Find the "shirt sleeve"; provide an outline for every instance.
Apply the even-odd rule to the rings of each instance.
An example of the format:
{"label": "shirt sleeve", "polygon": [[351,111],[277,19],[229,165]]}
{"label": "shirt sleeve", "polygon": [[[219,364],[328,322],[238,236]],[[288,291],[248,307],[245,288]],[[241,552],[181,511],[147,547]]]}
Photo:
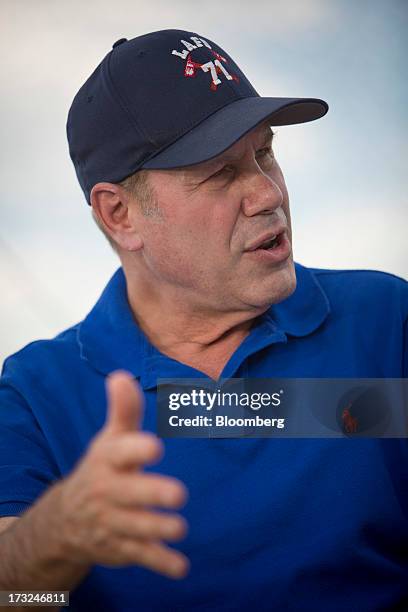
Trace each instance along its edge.
{"label": "shirt sleeve", "polygon": [[408,317],[404,325],[404,329],[403,340],[404,344],[403,349],[403,376],[404,378],[408,378]]}
{"label": "shirt sleeve", "polygon": [[61,477],[44,435],[27,402],[13,385],[11,380],[7,373],[7,359],[0,380],[0,516],[17,516],[31,505],[50,485]]}

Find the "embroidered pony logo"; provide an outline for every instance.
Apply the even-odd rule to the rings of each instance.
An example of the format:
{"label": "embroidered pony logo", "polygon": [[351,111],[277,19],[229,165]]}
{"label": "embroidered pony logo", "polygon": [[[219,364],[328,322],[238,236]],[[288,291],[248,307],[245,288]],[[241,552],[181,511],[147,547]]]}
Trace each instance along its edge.
{"label": "embroidered pony logo", "polygon": [[358,419],[352,416],[350,410],[352,405],[351,403],[343,410],[342,414],[343,428],[346,433],[356,433],[358,426]]}
{"label": "embroidered pony logo", "polygon": [[[201,70],[204,72],[210,72],[211,76],[211,81],[210,88],[213,92],[217,90],[217,86],[221,84],[221,79],[217,77],[223,74],[227,80],[234,80],[239,83],[239,79],[237,76],[230,74],[223,64],[223,63],[227,64],[228,63],[227,59],[211,49],[211,47],[208,42],[201,38],[193,36],[189,38],[195,43],[193,44],[188,41],[181,40],[181,43],[187,48],[182,51],[173,50],[172,54],[177,56],[186,61],[184,72],[184,77],[196,77],[197,71]],[[213,61],[209,61],[202,64],[194,61],[191,56],[191,51],[199,47],[203,47],[203,46],[207,47],[215,58]]]}

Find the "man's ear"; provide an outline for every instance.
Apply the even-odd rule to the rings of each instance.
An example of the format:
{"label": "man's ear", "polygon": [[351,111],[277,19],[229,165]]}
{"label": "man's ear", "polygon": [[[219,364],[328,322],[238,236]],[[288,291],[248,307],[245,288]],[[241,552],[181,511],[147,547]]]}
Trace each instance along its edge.
{"label": "man's ear", "polygon": [[124,188],[117,184],[101,182],[93,186],[90,196],[93,211],[105,233],[121,248],[127,251],[136,251],[142,248],[143,242],[139,233],[134,226],[134,220],[130,212],[130,207],[132,204],[131,196]]}

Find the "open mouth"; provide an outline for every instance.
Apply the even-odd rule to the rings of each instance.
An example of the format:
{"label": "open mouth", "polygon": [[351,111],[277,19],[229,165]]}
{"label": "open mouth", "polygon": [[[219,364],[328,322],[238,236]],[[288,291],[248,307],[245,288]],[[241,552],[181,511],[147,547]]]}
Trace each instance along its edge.
{"label": "open mouth", "polygon": [[272,250],[278,247],[280,244],[283,234],[283,233],[276,235],[267,240],[263,243],[256,249],[254,250]]}

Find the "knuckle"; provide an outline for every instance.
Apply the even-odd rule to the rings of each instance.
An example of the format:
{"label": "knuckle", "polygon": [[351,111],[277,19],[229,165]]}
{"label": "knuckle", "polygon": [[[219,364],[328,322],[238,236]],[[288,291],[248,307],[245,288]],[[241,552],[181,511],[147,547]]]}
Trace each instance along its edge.
{"label": "knuckle", "polygon": [[109,480],[105,477],[99,476],[99,477],[92,479],[89,492],[89,496],[92,501],[102,503],[106,499],[108,495],[109,485]]}
{"label": "knuckle", "polygon": [[89,444],[88,449],[88,456],[93,459],[98,460],[109,452],[109,446],[110,440],[107,440],[104,435],[98,434],[93,438]]}
{"label": "knuckle", "polygon": [[142,552],[141,557],[145,563],[152,567],[158,566],[164,560],[158,554],[158,553],[155,547],[147,546],[146,546]]}
{"label": "knuckle", "polygon": [[186,521],[180,517],[164,517],[149,513],[139,513],[136,518],[135,525],[135,532],[140,536],[145,538],[160,539],[165,539],[172,540],[181,538],[186,533]]}
{"label": "knuckle", "polygon": [[136,563],[140,564],[143,560],[143,549],[141,544],[135,540],[124,540],[118,545],[119,553],[122,559],[129,563]]}
{"label": "knuckle", "polygon": [[141,432],[137,434],[139,440],[146,443],[152,448],[156,450],[161,452],[164,450],[164,446],[162,441],[154,434],[150,432]]}
{"label": "knuckle", "polygon": [[137,534],[142,537],[153,537],[156,533],[156,528],[153,519],[143,513],[138,513],[138,514],[135,520],[135,530]]}
{"label": "knuckle", "polygon": [[144,461],[155,461],[161,458],[163,454],[163,451],[161,445],[153,434],[142,432],[144,433],[138,433],[134,439],[134,447],[135,451],[140,457]]}
{"label": "knuckle", "polygon": [[110,542],[111,538],[110,530],[107,527],[103,522],[97,522],[94,526],[92,533],[92,539],[95,546],[100,549],[103,549],[107,548]]}

